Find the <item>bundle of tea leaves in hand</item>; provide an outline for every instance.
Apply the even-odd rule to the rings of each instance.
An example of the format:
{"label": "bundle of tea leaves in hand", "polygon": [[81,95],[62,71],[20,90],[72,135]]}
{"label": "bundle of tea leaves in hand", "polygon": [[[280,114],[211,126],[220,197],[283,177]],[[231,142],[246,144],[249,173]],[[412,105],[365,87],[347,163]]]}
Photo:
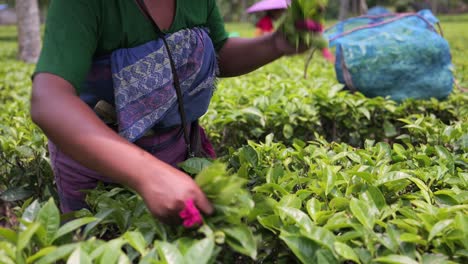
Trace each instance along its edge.
{"label": "bundle of tea leaves in hand", "polygon": [[329,61],[334,62],[334,57],[328,49],[328,41],[323,37],[323,33],[325,20],[325,9],[328,3],[328,0],[292,0],[289,8],[287,9],[286,14],[279,30],[283,33],[289,42],[297,47],[300,45],[305,45],[311,49],[311,53],[306,63],[305,72],[315,50],[317,49],[321,50],[324,57]]}

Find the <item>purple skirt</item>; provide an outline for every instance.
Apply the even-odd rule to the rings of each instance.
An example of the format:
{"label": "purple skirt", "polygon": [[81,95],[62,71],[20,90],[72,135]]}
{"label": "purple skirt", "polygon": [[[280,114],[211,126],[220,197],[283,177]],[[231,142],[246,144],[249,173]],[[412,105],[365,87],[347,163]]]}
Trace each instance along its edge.
{"label": "purple skirt", "polygon": [[[80,164],[62,152],[54,143],[49,140],[49,148],[51,164],[54,174],[60,201],[61,212],[66,213],[82,209],[88,207],[85,201],[86,194],[82,191],[95,188],[99,182],[108,183],[116,183],[105,176],[94,171]],[[146,150],[157,158],[175,167],[186,159],[187,155],[186,145],[183,136],[178,138],[175,142],[165,149],[153,150],[153,147],[172,139],[179,131],[179,127],[161,134],[144,137],[135,142],[136,145]],[[203,128],[199,127],[200,131],[201,143],[203,150],[212,158],[216,158],[215,153],[212,145],[204,132]]]}

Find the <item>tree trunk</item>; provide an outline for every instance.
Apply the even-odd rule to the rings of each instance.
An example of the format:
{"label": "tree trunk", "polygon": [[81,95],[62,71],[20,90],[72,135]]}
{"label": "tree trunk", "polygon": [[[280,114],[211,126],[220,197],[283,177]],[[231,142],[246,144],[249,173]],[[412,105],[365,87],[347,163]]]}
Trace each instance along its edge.
{"label": "tree trunk", "polygon": [[433,13],[436,14],[438,10],[438,0],[431,0],[431,8]]}
{"label": "tree trunk", "polygon": [[38,5],[37,0],[16,0],[16,10],[18,22],[18,55],[19,59],[28,63],[36,63],[38,59],[40,52],[41,46],[40,23],[40,18]]}
{"label": "tree trunk", "polygon": [[242,22],[246,22],[247,20],[247,15],[249,15],[245,11],[248,7],[248,5],[247,0],[241,0],[241,14],[240,21]]}
{"label": "tree trunk", "polygon": [[344,20],[347,16],[348,11],[349,7],[349,0],[340,0],[340,5],[339,16],[339,20]]}
{"label": "tree trunk", "polygon": [[368,6],[366,0],[360,0],[360,13],[361,15],[366,14],[368,10]]}

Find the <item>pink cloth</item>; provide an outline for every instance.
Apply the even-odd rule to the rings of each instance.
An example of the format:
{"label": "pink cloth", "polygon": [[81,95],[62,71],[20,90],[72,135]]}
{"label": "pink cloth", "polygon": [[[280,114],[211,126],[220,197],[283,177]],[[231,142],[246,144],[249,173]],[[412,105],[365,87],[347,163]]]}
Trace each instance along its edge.
{"label": "pink cloth", "polygon": [[196,207],[193,200],[192,199],[185,201],[185,207],[179,214],[179,215],[183,220],[183,226],[187,228],[190,228],[197,225],[201,225],[203,222],[201,215],[199,211]]}
{"label": "pink cloth", "polygon": [[265,16],[259,20],[257,24],[256,23],[256,28],[260,29],[263,32],[272,32],[274,29],[274,27],[272,19],[267,15]]}
{"label": "pink cloth", "polygon": [[325,59],[332,63],[334,63],[335,62],[335,58],[333,54],[332,54],[328,48],[324,48],[323,50],[322,48],[322,54]]}

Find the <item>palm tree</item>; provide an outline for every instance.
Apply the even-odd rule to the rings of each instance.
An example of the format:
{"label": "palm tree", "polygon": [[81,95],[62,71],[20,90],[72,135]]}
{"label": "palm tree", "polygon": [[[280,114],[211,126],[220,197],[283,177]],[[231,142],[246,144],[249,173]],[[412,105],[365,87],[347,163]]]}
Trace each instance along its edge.
{"label": "palm tree", "polygon": [[38,59],[40,52],[41,46],[40,25],[40,21],[39,10],[37,0],[16,0],[16,10],[18,22],[18,42],[19,46],[18,51],[18,57],[19,59],[28,63],[36,63]]}

